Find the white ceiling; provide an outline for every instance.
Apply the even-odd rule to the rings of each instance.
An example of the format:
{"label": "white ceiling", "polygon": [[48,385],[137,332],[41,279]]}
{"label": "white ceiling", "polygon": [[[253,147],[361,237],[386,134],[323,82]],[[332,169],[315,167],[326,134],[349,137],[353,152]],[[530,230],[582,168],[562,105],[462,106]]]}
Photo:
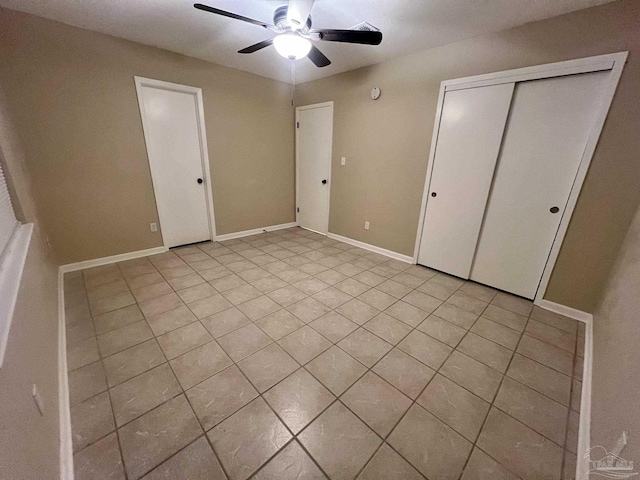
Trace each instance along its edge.
{"label": "white ceiling", "polygon": [[[347,28],[366,20],[384,33],[381,46],[370,46],[323,42],[316,44],[333,63],[326,68],[317,68],[307,59],[296,61],[296,83],[313,80],[444,44],[605,3],[612,0],[317,0],[312,11],[313,26],[319,28]],[[271,37],[273,33],[253,25],[197,10],[191,0],[0,0],[2,6],[179,53],[264,76],[288,82],[292,80],[290,62],[282,58],[270,47],[249,55],[236,54],[237,50]],[[211,6],[270,23],[274,9],[287,0],[197,0]]]}

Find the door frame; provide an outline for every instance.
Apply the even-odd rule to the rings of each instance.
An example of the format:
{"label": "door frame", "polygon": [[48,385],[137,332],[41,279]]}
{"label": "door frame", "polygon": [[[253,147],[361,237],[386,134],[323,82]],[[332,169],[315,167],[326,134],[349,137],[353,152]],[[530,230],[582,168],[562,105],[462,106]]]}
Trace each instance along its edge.
{"label": "door frame", "polygon": [[511,83],[584,73],[611,70],[611,75],[606,87],[600,109],[597,114],[595,123],[589,135],[570,194],[536,292],[534,303],[538,305],[544,298],[553,269],[555,265],[580,193],[618,84],[628,53],[621,52],[504,71],[456,79],[441,81],[426,175],[412,263],[417,263],[423,229],[427,203],[429,199],[428,193],[430,186],[445,93],[449,91],[507,83]]}
{"label": "door frame", "polygon": [[163,246],[167,247],[162,230],[162,213],[158,195],[159,191],[154,173],[154,161],[149,154],[148,133],[145,124],[146,113],[142,96],[142,87],[148,87],[189,94],[195,97],[196,105],[196,121],[197,119],[201,161],[204,178],[205,194],[210,236],[211,241],[215,240],[216,234],[215,219],[209,158],[204,113],[203,97],[201,88],[189,86],[153,79],[138,76],[134,76],[136,90],[149,166],[160,227],[160,232],[163,239]]}
{"label": "door frame", "polygon": [[295,176],[296,202],[296,223],[300,226],[299,219],[299,134],[298,124],[300,111],[329,107],[331,114],[330,136],[331,135],[330,153],[328,161],[328,176],[327,180],[328,184],[327,193],[328,198],[326,219],[327,231],[323,232],[312,231],[323,235],[327,235],[329,231],[329,222],[331,197],[333,145],[333,134],[334,102],[330,101],[319,103],[296,107],[295,112],[295,122],[294,126],[295,130],[295,166],[296,172]]}

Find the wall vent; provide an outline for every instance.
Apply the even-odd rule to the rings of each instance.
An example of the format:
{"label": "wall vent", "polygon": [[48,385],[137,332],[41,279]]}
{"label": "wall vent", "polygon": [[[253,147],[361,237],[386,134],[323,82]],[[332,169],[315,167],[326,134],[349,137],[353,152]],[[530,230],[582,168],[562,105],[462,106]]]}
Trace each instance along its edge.
{"label": "wall vent", "polygon": [[372,25],[367,22],[363,22],[349,28],[349,30],[368,31],[380,31],[378,28]]}

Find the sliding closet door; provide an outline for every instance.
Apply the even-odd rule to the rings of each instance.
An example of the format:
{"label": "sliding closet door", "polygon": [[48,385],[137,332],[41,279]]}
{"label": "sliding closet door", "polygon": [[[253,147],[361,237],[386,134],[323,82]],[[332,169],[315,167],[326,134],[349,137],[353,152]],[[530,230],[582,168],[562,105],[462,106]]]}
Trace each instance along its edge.
{"label": "sliding closet door", "polygon": [[605,71],[517,83],[510,114],[470,277],[474,280],[530,299],[534,298],[556,235],[590,133],[594,125],[610,71]]}
{"label": "sliding closet door", "polygon": [[419,254],[418,263],[461,277],[467,278],[469,274],[490,187],[513,92],[514,84],[503,84],[491,86],[449,91],[445,94],[439,129]]}

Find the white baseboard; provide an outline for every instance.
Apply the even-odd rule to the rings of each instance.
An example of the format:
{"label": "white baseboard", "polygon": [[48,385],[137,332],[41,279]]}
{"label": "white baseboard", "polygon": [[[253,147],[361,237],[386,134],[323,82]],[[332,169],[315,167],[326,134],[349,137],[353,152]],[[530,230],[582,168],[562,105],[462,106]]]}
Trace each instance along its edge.
{"label": "white baseboard", "polygon": [[577,461],[576,480],[589,480],[590,459],[587,455],[585,459],[585,453],[591,448],[590,435],[591,405],[592,381],[593,357],[593,323],[591,322],[585,324],[585,341],[583,371],[580,413],[577,454]]}
{"label": "white baseboard", "polygon": [[396,252],[372,245],[339,235],[331,233],[327,233],[327,237],[336,240],[376,253],[404,262],[412,264],[414,259],[410,256],[401,254]]}
{"label": "white baseboard", "polygon": [[79,262],[59,266],[62,273],[70,272],[109,264],[133,259],[147,256],[167,252],[168,248],[164,246],[131,252]]}
{"label": "white baseboard", "polygon": [[593,315],[589,313],[547,300],[543,300],[535,303],[539,307],[565,316],[584,323],[585,325],[585,341],[583,371],[579,427],[578,439],[576,480],[588,480],[589,476],[589,457],[585,458],[584,455],[590,447],[591,394],[592,386],[593,342]]}
{"label": "white baseboard", "polygon": [[544,299],[534,304],[542,308],[587,324],[591,324],[593,319],[592,314],[560,304]]}
{"label": "white baseboard", "polygon": [[[153,248],[131,252],[74,263],[60,266],[61,271],[65,273],[109,264],[162,253],[168,251],[168,247],[162,246]],[[268,232],[294,227],[298,225],[295,221],[286,224],[274,225],[256,229],[216,236],[214,241],[221,241],[234,239],[258,234]]]}
{"label": "white baseboard", "polygon": [[61,267],[58,271],[58,366],[59,402],[59,438],[60,448],[59,452],[60,460],[60,480],[74,480],[72,435],[70,412],[66,349],[66,332],[64,298],[64,273]]}
{"label": "white baseboard", "polygon": [[220,235],[215,236],[215,241],[223,241],[235,239],[259,234],[266,232],[268,232],[290,228],[297,226],[297,222],[291,222],[289,223],[269,226],[243,231]]}

